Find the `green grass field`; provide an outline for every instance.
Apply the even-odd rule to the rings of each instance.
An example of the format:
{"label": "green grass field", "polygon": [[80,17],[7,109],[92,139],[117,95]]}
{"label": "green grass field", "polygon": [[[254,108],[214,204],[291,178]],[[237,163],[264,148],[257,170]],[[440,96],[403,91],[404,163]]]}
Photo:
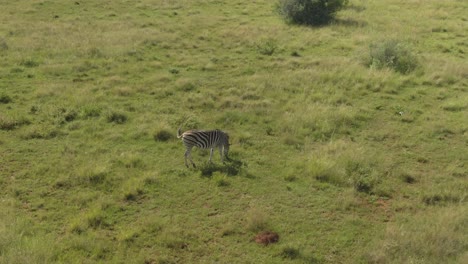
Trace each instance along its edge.
{"label": "green grass field", "polygon": [[[276,1],[172,0],[106,1],[90,0],[67,1],[49,0],[23,1],[0,1],[0,23],[0,263],[468,263],[468,39],[467,2],[459,0],[380,0],[351,0],[331,24],[316,28],[287,24],[275,10]],[[230,133],[232,161],[222,164],[216,151],[213,165],[208,164],[209,151],[197,150],[192,154],[199,168],[187,169],[184,164],[184,147],[175,134],[180,125],[183,130],[219,128]],[[377,64],[372,54],[381,52],[388,43],[397,43],[407,51],[400,57],[417,66],[405,74]],[[253,240],[261,230],[279,233],[279,242],[264,247]]]}

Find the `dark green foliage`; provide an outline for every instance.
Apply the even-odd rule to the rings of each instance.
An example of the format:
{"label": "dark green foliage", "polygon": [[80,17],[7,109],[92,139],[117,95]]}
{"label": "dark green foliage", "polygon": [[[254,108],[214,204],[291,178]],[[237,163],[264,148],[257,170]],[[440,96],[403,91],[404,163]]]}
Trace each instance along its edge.
{"label": "dark green foliage", "polygon": [[288,21],[295,24],[312,25],[322,25],[330,22],[335,16],[336,12],[343,8],[347,4],[348,0],[279,0],[278,5],[278,10],[281,15]]}
{"label": "dark green foliage", "polygon": [[385,68],[389,68],[394,70],[399,73],[406,74],[416,69],[418,62],[416,57],[413,53],[408,47],[408,46],[396,40],[388,40],[379,43],[375,43],[370,46],[370,50],[369,57],[365,59],[367,60],[366,63],[370,68],[380,69]]}

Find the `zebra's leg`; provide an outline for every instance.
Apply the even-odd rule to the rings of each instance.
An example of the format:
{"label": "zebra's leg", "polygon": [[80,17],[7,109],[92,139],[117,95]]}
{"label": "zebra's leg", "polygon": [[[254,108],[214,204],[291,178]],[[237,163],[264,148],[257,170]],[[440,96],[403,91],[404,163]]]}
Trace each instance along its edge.
{"label": "zebra's leg", "polygon": [[185,163],[188,169],[189,167],[189,166],[187,162],[187,159],[188,157],[193,167],[196,168],[196,166],[192,159],[191,152],[192,148],[187,148],[186,152],[185,153]]}
{"label": "zebra's leg", "polygon": [[187,162],[187,158],[190,154],[190,153],[189,149],[187,149],[184,155],[185,159],[184,162],[185,160],[185,164],[188,169],[189,167],[189,166]]}
{"label": "zebra's leg", "polygon": [[212,147],[210,150],[210,155],[209,162],[212,163],[212,157],[214,149]]}
{"label": "zebra's leg", "polygon": [[223,146],[219,146],[219,150],[220,154],[221,162],[224,163]]}

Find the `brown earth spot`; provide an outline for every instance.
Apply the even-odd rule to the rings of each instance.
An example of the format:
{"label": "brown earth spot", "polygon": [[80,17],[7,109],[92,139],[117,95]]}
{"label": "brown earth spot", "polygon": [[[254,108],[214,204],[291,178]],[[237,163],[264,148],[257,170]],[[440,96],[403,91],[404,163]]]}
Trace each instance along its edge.
{"label": "brown earth spot", "polygon": [[269,231],[265,231],[258,233],[255,237],[255,242],[259,244],[267,245],[271,243],[275,243],[279,241],[279,236],[277,233]]}

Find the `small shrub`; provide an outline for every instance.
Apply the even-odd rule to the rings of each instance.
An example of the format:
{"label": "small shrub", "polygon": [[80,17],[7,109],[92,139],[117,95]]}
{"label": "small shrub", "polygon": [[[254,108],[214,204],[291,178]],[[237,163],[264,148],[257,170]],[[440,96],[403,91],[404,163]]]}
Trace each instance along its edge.
{"label": "small shrub", "polygon": [[335,16],[337,11],[341,9],[347,4],[348,0],[279,0],[277,7],[278,11],[282,17],[290,23],[308,25],[322,25],[330,22]]}
{"label": "small shrub", "polygon": [[165,129],[162,129],[160,130],[154,134],[154,140],[157,141],[164,142],[169,140],[173,138],[175,136],[169,130]]}
{"label": "small shrub", "polygon": [[273,39],[269,39],[259,44],[257,44],[257,49],[260,54],[270,56],[274,54],[278,47],[276,43]]}
{"label": "small shrub", "polygon": [[388,40],[380,43],[375,43],[370,46],[369,57],[365,59],[367,60],[366,63],[370,68],[380,69],[385,68],[389,68],[394,70],[399,73],[406,74],[416,69],[418,62],[416,57],[407,45],[403,44],[396,40]]}

